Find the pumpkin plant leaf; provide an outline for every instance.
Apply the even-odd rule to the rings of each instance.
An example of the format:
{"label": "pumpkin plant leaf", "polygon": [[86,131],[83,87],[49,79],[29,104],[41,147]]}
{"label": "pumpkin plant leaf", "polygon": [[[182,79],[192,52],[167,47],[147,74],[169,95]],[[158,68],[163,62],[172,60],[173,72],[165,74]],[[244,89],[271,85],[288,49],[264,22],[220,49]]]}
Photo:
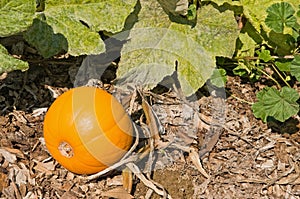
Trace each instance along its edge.
{"label": "pumpkin plant leaf", "polygon": [[18,59],[12,57],[8,52],[4,46],[0,45],[0,74],[2,74],[4,72],[9,72],[15,70],[20,70],[24,71],[28,69],[28,63]]}
{"label": "pumpkin plant leaf", "polygon": [[24,34],[24,37],[28,43],[29,43],[33,46],[35,46],[38,51],[44,58],[48,58],[52,56],[57,54],[63,50],[67,51],[68,49],[68,43],[66,39],[63,35],[59,33],[55,34],[51,26],[48,25],[45,21],[46,20],[39,19],[35,18],[33,24]]}
{"label": "pumpkin plant leaf", "polygon": [[283,87],[280,91],[274,88],[270,87],[267,87],[257,93],[257,97],[258,101],[252,105],[252,109],[255,116],[255,117],[260,118],[266,123],[269,116],[273,117],[277,120],[283,122],[292,116],[298,113],[299,109],[299,105],[296,101],[299,99],[299,95],[296,90],[293,89],[288,87]]}
{"label": "pumpkin plant leaf", "polygon": [[278,33],[283,33],[284,28],[285,26],[289,27],[293,27],[296,24],[297,20],[295,16],[294,15],[295,11],[292,6],[292,5],[286,2],[282,2],[280,3],[276,3],[267,8],[267,10],[266,10],[268,14],[265,20],[266,25],[274,31]]}
{"label": "pumpkin plant leaf", "polygon": [[[50,36],[48,43],[49,46],[44,48],[54,48],[52,53],[41,53],[48,57],[58,51],[59,47],[64,48],[66,47],[64,39],[67,41],[67,48],[68,53],[75,56],[89,54],[99,54],[105,51],[105,46],[98,33],[100,31],[105,31],[111,33],[115,33],[121,31],[123,28],[127,17],[134,9],[137,0],[120,1],[114,0],[108,0],[104,1],[98,0],[87,1],[81,0],[77,1],[73,0],[70,1],[66,0],[61,1],[59,0],[49,0],[45,2],[45,9],[42,13],[45,18],[44,30],[43,28],[39,29],[35,26],[41,26],[41,24],[35,24],[32,28],[36,31],[31,31],[26,38],[32,38],[38,42],[37,38]],[[41,41],[41,44],[34,44],[40,48],[47,42]],[[58,45],[56,46],[49,44],[54,41],[58,41]],[[53,29],[50,32],[49,26]],[[41,34],[47,34],[42,37]],[[63,38],[58,35],[63,35]]]}
{"label": "pumpkin plant leaf", "polygon": [[178,62],[177,72],[184,94],[188,95],[192,93],[202,86],[211,75],[215,67],[215,56],[232,57],[235,47],[235,43],[238,33],[236,23],[233,16],[233,12],[229,11],[220,12],[211,5],[203,6],[197,12],[197,24],[193,27],[188,20],[181,17],[174,18],[168,16],[155,0],[148,1],[142,0],[141,3],[142,8],[139,14],[139,20],[134,26],[129,35],[129,41],[123,47],[121,51],[121,58],[117,73],[118,79],[117,84],[124,86],[129,83],[137,85],[142,85],[147,88],[152,88],[160,82],[165,77],[172,74],[175,70],[175,62]]}
{"label": "pumpkin plant leaf", "polygon": [[168,13],[172,13],[174,15],[183,15],[183,16],[187,15],[188,12],[189,2],[188,0],[158,0],[158,1],[163,9]]}
{"label": "pumpkin plant leaf", "polygon": [[291,75],[295,76],[298,81],[300,81],[300,57],[299,55],[295,55],[294,59],[293,60],[290,64],[290,69]]}
{"label": "pumpkin plant leaf", "polygon": [[3,1],[0,1],[0,37],[3,37],[18,33],[27,29],[32,23],[34,17],[35,11],[35,0],[7,0]]}

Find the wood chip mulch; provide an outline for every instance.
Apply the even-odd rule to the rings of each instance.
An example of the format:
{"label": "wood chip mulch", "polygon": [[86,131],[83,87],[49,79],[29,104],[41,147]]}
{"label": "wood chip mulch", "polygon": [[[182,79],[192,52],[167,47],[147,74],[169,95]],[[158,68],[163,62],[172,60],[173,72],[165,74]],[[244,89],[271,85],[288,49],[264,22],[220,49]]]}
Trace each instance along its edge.
{"label": "wood chip mulch", "polygon": [[[179,155],[176,161],[164,168],[158,169],[153,172],[153,180],[162,185],[173,198],[280,198],[293,199],[300,198],[300,146],[299,117],[297,116],[285,123],[264,124],[253,116],[250,105],[241,102],[229,95],[226,99],[226,113],[224,129],[212,151],[201,157],[203,167],[210,177],[205,179],[185,154]],[[70,77],[70,68],[79,66],[80,62],[70,59],[60,59],[61,64],[51,61],[32,64],[32,66],[28,72],[24,73],[17,71],[8,74],[6,78],[0,81],[0,167],[0,198],[84,198],[108,198],[116,194],[117,198],[121,198],[116,188],[122,186],[122,176],[119,172],[87,182],[83,180],[81,176],[69,172],[62,167],[50,156],[45,147],[43,137],[43,119],[45,112],[54,100],[48,87],[59,89],[63,91],[73,86]],[[238,77],[230,77],[227,86],[230,92],[237,97],[253,102],[255,101],[256,85],[242,82]],[[132,194],[135,198],[147,198],[146,194],[148,190],[139,180],[134,179],[134,188]],[[200,109],[204,114],[209,109],[211,96],[199,98]],[[155,193],[151,198],[159,198]]]}

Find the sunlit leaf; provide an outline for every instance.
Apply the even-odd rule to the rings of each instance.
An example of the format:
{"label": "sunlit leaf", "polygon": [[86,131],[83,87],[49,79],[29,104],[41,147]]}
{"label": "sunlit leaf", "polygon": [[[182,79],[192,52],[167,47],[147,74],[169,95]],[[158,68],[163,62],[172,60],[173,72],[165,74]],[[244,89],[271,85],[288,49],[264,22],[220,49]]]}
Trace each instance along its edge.
{"label": "sunlit leaf", "polygon": [[196,5],[195,4],[191,4],[188,9],[187,18],[189,20],[194,20],[196,18],[197,14]]}
{"label": "sunlit leaf", "polygon": [[299,105],[296,101],[299,99],[299,95],[296,90],[293,89],[288,87],[283,87],[280,91],[274,88],[270,87],[267,87],[257,93],[257,97],[258,101],[252,105],[252,109],[255,116],[255,117],[260,118],[265,122],[267,122],[267,118],[270,116],[275,118],[277,120],[283,122],[292,116],[298,113],[299,109]]}
{"label": "sunlit leaf", "polygon": [[257,50],[256,53],[258,54],[259,58],[260,59],[264,61],[264,62],[268,62],[272,60],[274,60],[274,58],[272,58],[270,51],[263,48],[261,50]]}
{"label": "sunlit leaf", "polygon": [[[46,19],[41,23],[35,23],[26,37],[30,43],[34,43],[38,49],[42,50],[41,54],[48,57],[61,50],[65,49],[70,54],[75,56],[89,54],[98,54],[105,51],[105,47],[104,43],[100,37],[99,31],[105,31],[111,33],[120,32],[124,27],[127,17],[134,9],[137,0],[118,1],[116,0],[105,0],[107,1],[97,0],[88,1],[82,0],[49,0],[45,2],[45,9],[42,13]],[[47,48],[51,50],[48,53],[46,50]],[[37,38],[43,39],[38,41]],[[36,40],[33,42],[30,40]],[[63,49],[59,49],[60,46]]]}
{"label": "sunlit leaf", "polygon": [[292,6],[292,5],[286,2],[282,2],[280,3],[276,3],[267,8],[267,12],[268,14],[265,20],[266,25],[274,31],[278,33],[282,33],[284,29],[285,26],[289,27],[293,27],[297,21],[296,17],[294,15],[295,11]]}
{"label": "sunlit leaf", "polygon": [[32,23],[34,17],[35,11],[35,0],[1,0],[0,3],[0,37],[3,37],[18,33],[27,29]]}
{"label": "sunlit leaf", "polygon": [[47,24],[44,20],[36,19],[34,19],[33,25],[25,32],[24,37],[27,41],[29,43],[33,46],[35,46],[38,51],[43,57],[48,58],[52,56],[57,54],[63,50],[68,51],[68,43],[65,37],[61,34],[55,34],[53,31],[52,27]]}
{"label": "sunlit leaf", "polygon": [[172,13],[174,15],[187,15],[188,10],[188,6],[189,2],[188,0],[158,0],[158,1],[163,8],[167,13]]}
{"label": "sunlit leaf", "polygon": [[289,60],[283,59],[285,60],[279,60],[275,62],[275,64],[280,71],[284,72],[287,71],[285,72],[290,72],[291,68],[290,70],[291,66],[291,61]]}
{"label": "sunlit leaf", "polygon": [[124,85],[131,83],[137,85],[142,85],[148,88],[152,88],[160,82],[165,76],[170,75],[175,71],[175,62],[178,61],[177,73],[184,93],[188,95],[194,92],[205,83],[212,73],[215,67],[215,56],[231,57],[234,52],[236,39],[238,35],[237,25],[232,12],[228,11],[221,12],[212,6],[203,6],[197,13],[197,23],[193,28],[193,24],[189,24],[188,20],[185,21],[180,18],[169,18],[160,6],[155,0],[149,1],[141,1],[142,8],[139,14],[139,20],[131,31],[129,40],[124,46],[121,52],[121,59],[118,70],[118,85]]}
{"label": "sunlit leaf", "polygon": [[0,74],[2,74],[4,72],[9,72],[15,70],[20,70],[24,71],[28,69],[28,63],[21,60],[15,58],[8,54],[8,53],[5,47],[1,45],[0,46]]}

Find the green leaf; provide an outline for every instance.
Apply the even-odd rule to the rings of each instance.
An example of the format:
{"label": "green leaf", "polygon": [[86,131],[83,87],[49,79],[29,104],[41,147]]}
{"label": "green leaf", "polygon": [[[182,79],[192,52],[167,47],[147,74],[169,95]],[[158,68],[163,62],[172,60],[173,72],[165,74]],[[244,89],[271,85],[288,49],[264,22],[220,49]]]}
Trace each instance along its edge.
{"label": "green leaf", "polygon": [[194,20],[196,18],[197,14],[196,5],[195,4],[191,4],[188,9],[187,18],[189,20]]}
{"label": "green leaf", "polygon": [[189,2],[188,0],[158,0],[158,1],[163,9],[168,13],[170,13],[176,16],[177,15],[183,15],[183,16],[187,15],[188,10]]}
{"label": "green leaf", "polygon": [[291,75],[295,76],[298,81],[300,81],[300,55],[295,55],[294,59],[293,60],[290,65]]}
{"label": "green leaf", "polygon": [[254,56],[255,50],[258,46],[258,44],[262,43],[263,39],[261,35],[259,35],[257,31],[255,29],[250,23],[248,20],[244,25],[240,34],[239,35],[239,39],[241,43],[240,46],[237,46],[237,57],[243,57],[248,56],[250,57]]}
{"label": "green leaf", "polygon": [[299,105],[296,101],[299,99],[299,95],[296,90],[293,89],[288,87],[283,87],[280,92],[276,89],[271,87],[267,87],[257,93],[257,97],[258,101],[252,105],[252,109],[255,116],[255,117],[260,118],[265,122],[267,122],[267,118],[270,116],[275,118],[277,120],[283,122],[285,121],[292,116],[298,113],[299,109]]}
{"label": "green leaf", "polygon": [[260,70],[258,70],[258,68],[262,69],[264,67],[257,65],[259,66],[254,65],[257,64],[253,61],[240,60],[237,67],[233,69],[233,73],[242,77],[247,77],[252,81],[256,81],[260,78],[261,74]]}
{"label": "green leaf", "polygon": [[[249,0],[240,0],[240,5],[243,6],[244,12],[243,12],[246,18],[248,19],[258,32],[261,32],[263,26],[264,31],[270,32],[269,31],[271,30],[268,30],[266,24],[265,25],[265,20],[267,16],[267,8],[276,3],[280,3],[283,1],[279,0],[261,0],[257,1]],[[289,3],[295,7],[299,5],[299,1],[297,0],[285,0],[285,2]]]}
{"label": "green leaf", "polygon": [[[67,23],[75,22],[79,23],[83,25],[80,21],[86,23],[89,28],[95,32],[103,30],[114,33],[121,31],[124,27],[125,21],[129,14],[133,11],[136,4],[137,0],[128,0],[124,1],[112,0],[92,0],[88,1],[82,0],[47,0],[46,3],[45,13],[46,17],[54,18],[59,23],[66,22],[65,27],[69,26]],[[57,24],[59,26],[63,24]],[[52,25],[55,26],[55,24]]]}
{"label": "green leaf", "polygon": [[15,34],[20,32],[26,30],[28,26],[30,26],[33,20],[35,12],[35,0],[1,0],[0,3],[0,37],[3,37]]}
{"label": "green leaf", "polygon": [[263,48],[259,51],[258,49],[256,52],[258,55],[260,60],[263,60],[264,62],[268,62],[272,60],[274,60],[274,58],[272,58],[272,57],[269,50],[267,50]]}
{"label": "green leaf", "polygon": [[[224,5],[228,4],[232,6],[233,8],[242,7],[242,11],[244,18],[247,18],[247,21],[252,24],[258,33],[262,33],[266,32],[267,34],[269,33],[271,29],[265,24],[265,20],[267,16],[267,13],[266,8],[267,8],[276,3],[280,3],[283,1],[281,0],[241,0],[237,1],[227,0],[214,0],[213,2],[219,5],[225,4]],[[299,4],[299,0],[285,0],[285,2],[291,4],[294,8],[298,6]],[[242,13],[237,10],[234,11],[238,13],[236,14],[240,14]],[[300,15],[295,17],[299,20],[300,16]]]}
{"label": "green leaf", "polygon": [[[49,0],[45,2],[45,9],[43,13],[45,17],[45,24],[34,24],[33,29],[36,31],[32,31],[27,35],[27,39],[31,37],[36,38],[43,37],[47,39],[46,35],[50,36],[49,41],[41,40],[39,44],[36,43],[36,47],[40,49],[43,44],[49,44],[54,41],[58,41],[57,47],[53,44],[44,48],[51,49],[52,53],[40,52],[47,57],[48,57],[55,52],[59,51],[59,47],[65,48],[65,43],[60,35],[63,35],[67,42],[68,53],[75,56],[89,54],[99,54],[105,51],[105,46],[99,35],[98,31],[104,31],[112,33],[120,32],[123,28],[127,17],[134,9],[137,0],[118,1],[116,0],[108,0],[104,1],[100,0],[93,0],[89,1],[81,0]],[[36,27],[42,27],[41,31]],[[41,37],[40,35],[46,33],[47,34]],[[49,26],[54,29],[50,31]]]}
{"label": "green leaf", "polygon": [[[259,44],[266,44],[275,49],[277,54],[282,55],[286,55],[292,53],[295,49],[295,42],[291,42],[291,37],[297,38],[295,32],[292,28],[285,26],[283,33],[277,33],[270,28],[266,25],[265,20],[268,14],[266,9],[276,3],[281,3],[281,0],[262,0],[258,1],[248,0],[241,0],[238,1],[243,8],[243,18],[247,18],[247,23],[251,24],[251,26],[255,29],[247,30],[245,26],[241,31],[246,31],[250,36],[254,40]],[[288,3],[294,7],[294,8],[299,5],[299,0],[284,0]],[[259,41],[258,37],[254,35],[257,35],[261,37],[262,41]],[[295,18],[299,21],[299,16]],[[296,22],[295,26],[298,24]]]}
{"label": "green leaf", "polygon": [[233,70],[233,74],[236,75],[240,76],[242,77],[247,75],[251,73],[251,69],[250,71],[249,68],[242,62],[240,62],[237,67],[236,66]]}
{"label": "green leaf", "polygon": [[0,45],[0,74],[2,74],[4,72],[9,72],[15,70],[20,70],[24,71],[28,69],[28,63],[14,58],[11,56],[9,54],[4,46]]}
{"label": "green leaf", "polygon": [[[219,6],[224,5],[222,4],[227,3],[231,5],[240,5],[238,1],[230,0],[213,0],[213,3],[215,3]],[[211,0],[207,1],[210,2],[211,2]],[[203,2],[205,2],[204,0]]]}
{"label": "green leaf", "polygon": [[293,27],[296,24],[297,20],[295,16],[293,16],[295,12],[295,11],[292,6],[292,5],[286,2],[282,2],[280,3],[276,3],[268,7],[267,12],[268,14],[265,20],[266,25],[274,31],[278,33],[283,33],[284,29],[285,26],[289,27]]}
{"label": "green leaf", "polygon": [[224,87],[227,81],[226,70],[224,69],[215,69],[213,72],[212,77],[211,75],[210,80],[211,84],[219,88],[220,88]]}
{"label": "green leaf", "polygon": [[275,64],[280,71],[285,72],[290,72],[291,68],[290,70],[291,65],[291,61],[285,59],[283,60],[279,60],[275,62]]}
{"label": "green leaf", "polygon": [[193,28],[188,20],[184,21],[182,17],[168,19],[169,17],[155,0],[148,1],[142,0],[141,3],[142,8],[139,14],[139,20],[130,32],[130,39],[124,46],[121,52],[121,59],[117,73],[118,77],[118,84],[124,86],[128,83],[145,86],[147,88],[152,88],[160,82],[165,76],[170,75],[175,71],[175,62],[178,61],[178,76],[184,93],[188,95],[192,93],[202,86],[211,75],[215,67],[215,56],[231,57],[234,52],[236,39],[238,35],[237,26],[231,11],[220,12],[211,5],[201,7],[197,14],[197,23]]}
{"label": "green leaf", "polygon": [[24,35],[24,37],[29,44],[36,47],[38,51],[44,58],[48,58],[52,56],[57,54],[63,50],[67,51],[68,49],[68,44],[66,38],[61,34],[55,34],[53,31],[52,27],[47,24],[44,20],[36,19],[35,18],[33,24]]}
{"label": "green leaf", "polygon": [[283,55],[287,55],[293,53],[294,50],[296,46],[295,47],[295,42],[294,38],[290,35],[289,34],[277,33],[273,31],[272,31],[269,33],[268,44],[274,48],[276,53],[283,56]]}

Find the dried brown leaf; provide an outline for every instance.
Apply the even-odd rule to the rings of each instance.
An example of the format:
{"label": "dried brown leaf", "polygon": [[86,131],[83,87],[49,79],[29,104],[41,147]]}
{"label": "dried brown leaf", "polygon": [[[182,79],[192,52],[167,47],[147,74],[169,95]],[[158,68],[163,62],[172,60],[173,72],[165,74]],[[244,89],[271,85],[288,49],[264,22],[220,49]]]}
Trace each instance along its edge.
{"label": "dried brown leaf", "polygon": [[160,122],[160,121],[150,105],[149,104],[144,98],[142,101],[142,106],[145,113],[146,118],[147,120],[147,124],[149,127],[151,135],[154,139],[154,142],[155,144],[160,142],[161,141],[160,134],[163,128]]}

